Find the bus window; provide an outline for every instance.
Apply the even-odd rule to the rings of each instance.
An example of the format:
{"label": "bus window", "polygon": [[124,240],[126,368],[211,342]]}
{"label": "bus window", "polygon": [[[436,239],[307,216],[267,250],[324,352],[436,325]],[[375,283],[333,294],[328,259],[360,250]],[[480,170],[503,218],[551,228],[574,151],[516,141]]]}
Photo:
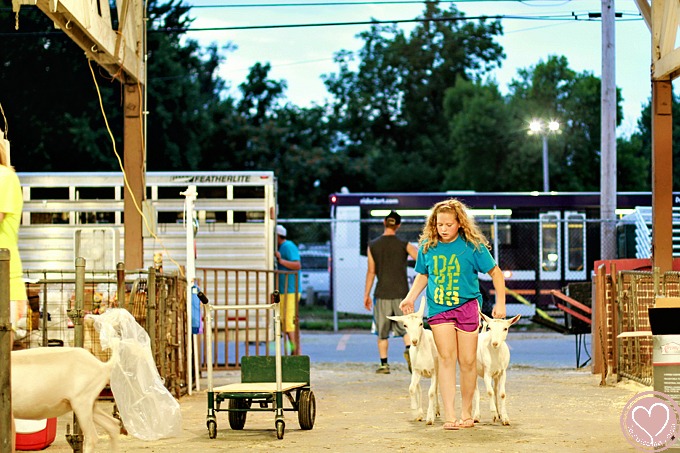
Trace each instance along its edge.
{"label": "bus window", "polygon": [[489,242],[492,244],[505,245],[509,245],[512,243],[511,238],[511,227],[509,223],[502,221],[510,218],[510,215],[500,215],[498,216],[475,216],[475,219],[481,231]]}
{"label": "bus window", "polygon": [[541,224],[540,223],[541,241],[541,270],[545,277],[551,277],[543,273],[555,273],[559,274],[559,231],[558,227],[559,213],[554,212],[552,213],[540,214]]}
{"label": "bus window", "polygon": [[585,279],[586,256],[585,229],[585,216],[583,213],[567,212],[565,214],[566,221],[565,226],[565,251],[567,255],[566,260],[566,273],[565,277],[568,279]]}
{"label": "bus window", "polygon": [[[368,245],[372,240],[376,239],[382,235],[384,231],[384,216],[371,216],[370,210],[364,210],[361,212],[362,218],[360,232],[361,237],[360,252],[361,256],[367,256],[367,251]],[[400,227],[397,232],[398,237],[415,245],[417,244],[424,225],[424,219],[419,216],[410,216],[407,214],[402,216],[402,222]]]}

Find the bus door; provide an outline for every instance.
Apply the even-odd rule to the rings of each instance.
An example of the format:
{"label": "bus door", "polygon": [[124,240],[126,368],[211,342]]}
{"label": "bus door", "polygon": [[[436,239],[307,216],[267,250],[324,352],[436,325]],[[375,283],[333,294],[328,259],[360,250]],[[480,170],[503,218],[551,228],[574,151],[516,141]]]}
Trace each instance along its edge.
{"label": "bus door", "polygon": [[581,281],[586,279],[586,246],[585,213],[566,211],[563,215],[557,211],[540,214],[540,239],[539,243],[540,275],[540,280],[550,280]]}
{"label": "bus door", "polygon": [[331,259],[332,259],[331,270],[332,279],[331,284],[332,296],[336,311],[351,312],[363,312],[363,291],[367,265],[367,258],[359,253],[361,247],[360,240],[361,214],[359,206],[337,206],[335,210],[335,220],[332,224]]}
{"label": "bus door", "polygon": [[571,212],[564,212],[565,219],[564,224],[564,258],[565,280],[570,281],[582,281],[586,280],[586,234],[585,213]]}
{"label": "bus door", "polygon": [[560,219],[561,213],[556,211],[539,214],[539,274],[540,280],[561,280],[561,265],[560,252],[561,236]]}

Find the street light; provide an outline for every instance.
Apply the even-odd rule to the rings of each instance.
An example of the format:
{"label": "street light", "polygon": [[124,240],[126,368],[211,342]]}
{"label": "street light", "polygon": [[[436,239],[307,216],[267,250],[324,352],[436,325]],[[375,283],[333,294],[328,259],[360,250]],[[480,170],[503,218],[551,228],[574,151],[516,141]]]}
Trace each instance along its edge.
{"label": "street light", "polygon": [[552,133],[558,133],[560,126],[556,120],[549,120],[545,126],[543,120],[533,119],[529,125],[529,134],[536,135],[541,135],[542,139],[543,177],[543,192],[549,192],[549,182],[548,159],[548,135]]}

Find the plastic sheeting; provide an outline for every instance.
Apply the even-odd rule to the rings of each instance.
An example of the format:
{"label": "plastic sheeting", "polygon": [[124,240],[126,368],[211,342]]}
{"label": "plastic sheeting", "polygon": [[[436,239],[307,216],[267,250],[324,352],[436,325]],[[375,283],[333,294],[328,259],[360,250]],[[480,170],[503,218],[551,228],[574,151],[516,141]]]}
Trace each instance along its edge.
{"label": "plastic sheeting", "polygon": [[[120,308],[113,308],[95,317],[95,329],[99,332],[102,349],[111,349],[113,353],[112,361],[116,359],[116,349],[118,349],[118,360],[112,371],[110,385],[124,425],[129,434],[143,440],[156,440],[162,438],[179,436],[181,432],[181,416],[180,405],[165,387],[158,372],[152,355],[149,336],[128,311]],[[113,345],[119,341],[119,348]]]}

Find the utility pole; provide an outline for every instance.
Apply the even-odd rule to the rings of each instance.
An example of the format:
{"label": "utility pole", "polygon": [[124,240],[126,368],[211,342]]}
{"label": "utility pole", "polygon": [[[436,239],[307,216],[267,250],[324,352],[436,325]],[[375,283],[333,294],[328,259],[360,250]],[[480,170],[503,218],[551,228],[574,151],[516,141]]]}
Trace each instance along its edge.
{"label": "utility pole", "polygon": [[616,117],[615,40],[615,9],[614,0],[601,0],[602,34],[602,67],[601,90],[601,182],[600,197],[602,225],[601,230],[601,259],[616,259],[616,207],[617,203],[616,152]]}

